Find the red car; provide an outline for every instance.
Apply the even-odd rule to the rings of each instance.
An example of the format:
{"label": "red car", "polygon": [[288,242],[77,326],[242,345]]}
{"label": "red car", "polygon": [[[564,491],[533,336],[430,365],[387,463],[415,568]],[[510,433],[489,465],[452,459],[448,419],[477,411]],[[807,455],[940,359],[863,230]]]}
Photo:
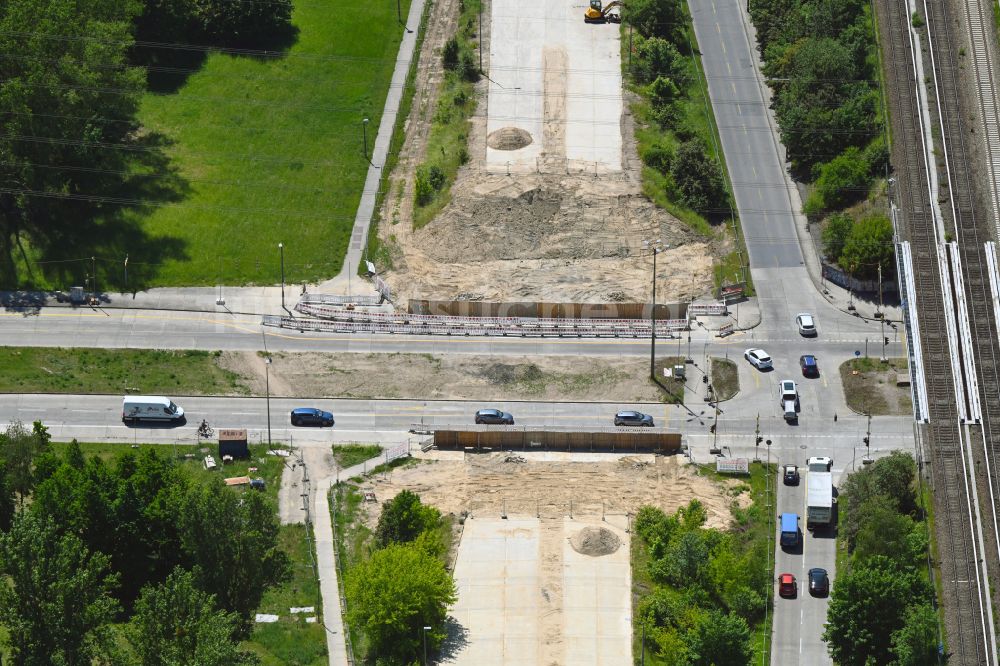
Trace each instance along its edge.
{"label": "red car", "polygon": [[782,573],[779,577],[779,595],[788,598],[794,598],[797,594],[797,584],[794,575],[787,573]]}

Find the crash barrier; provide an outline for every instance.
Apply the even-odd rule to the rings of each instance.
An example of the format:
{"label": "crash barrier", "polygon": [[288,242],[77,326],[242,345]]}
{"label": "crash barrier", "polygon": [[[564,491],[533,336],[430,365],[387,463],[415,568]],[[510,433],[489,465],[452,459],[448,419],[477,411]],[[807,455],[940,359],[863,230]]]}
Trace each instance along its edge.
{"label": "crash barrier", "polygon": [[[680,451],[682,442],[680,433],[667,431],[657,428],[596,428],[548,427],[544,429],[524,426],[482,426],[438,427],[434,426],[433,431],[434,446],[439,449],[483,451],[488,450],[512,450],[525,451],[538,450],[580,452],[605,451],[627,453],[653,452],[672,455]],[[429,429],[425,424],[414,424],[413,429]]]}
{"label": "crash barrier", "polygon": [[376,306],[380,304],[380,298],[375,295],[343,295],[323,294],[305,293],[299,298],[299,303],[305,303],[319,305],[346,305],[350,304],[362,306]]}
{"label": "crash barrier", "polygon": [[728,312],[727,304],[723,302],[717,303],[693,303],[688,307],[688,316],[715,315],[726,315]]}
{"label": "crash barrier", "polygon": [[[457,336],[535,337],[587,337],[650,338],[651,324],[643,320],[547,320],[512,318],[502,320],[481,318],[435,317],[427,315],[401,315],[382,313],[361,313],[354,311],[337,311],[336,315],[330,314],[325,318],[312,318],[277,316],[266,316],[261,320],[264,326],[304,331],[336,332],[345,333],[362,332],[386,334],[407,334]],[[657,321],[656,334],[657,338],[676,338],[688,325],[687,320]]]}
{"label": "crash barrier", "polygon": [[[652,315],[650,304],[638,303],[580,303],[526,302],[506,302],[409,299],[407,311],[413,314],[443,316],[499,318],[603,319],[649,319]],[[687,317],[688,303],[656,304],[655,319],[683,319]]]}

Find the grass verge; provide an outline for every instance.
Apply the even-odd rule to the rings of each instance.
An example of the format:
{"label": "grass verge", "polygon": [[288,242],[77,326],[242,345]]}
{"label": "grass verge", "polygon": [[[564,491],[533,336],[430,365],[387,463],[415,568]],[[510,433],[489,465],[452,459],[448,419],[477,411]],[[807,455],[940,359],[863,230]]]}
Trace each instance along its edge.
{"label": "grass verge", "polygon": [[346,445],[332,445],[332,455],[339,468],[346,469],[371,459],[378,455],[383,451],[382,447],[378,445],[350,444]]}
{"label": "grass verge", "polygon": [[[281,525],[279,536],[280,547],[289,555],[292,565],[292,578],[280,586],[267,591],[257,612],[279,615],[278,623],[256,623],[250,640],[244,643],[245,647],[259,655],[264,666],[320,666],[327,663],[326,640],[322,615],[322,602],[315,565],[314,539],[310,528],[304,524]],[[312,606],[316,609],[314,613],[290,614],[289,608]],[[306,623],[306,617],[317,617],[316,623]]]}
{"label": "grass verge", "polygon": [[[673,368],[678,365],[685,365],[685,357],[678,356],[676,357],[657,357],[655,366],[656,374],[655,379],[649,380],[663,390],[662,400],[669,404],[683,404],[685,398],[686,386],[685,379],[677,377],[672,374]],[[667,371],[671,373],[668,377]]]}
{"label": "grass verge", "polygon": [[[285,282],[314,281],[337,273],[343,262],[368,167],[363,150],[364,129],[371,155],[403,31],[396,20],[397,2],[378,0],[344,11],[340,4],[295,2],[292,21],[299,32],[293,46],[276,58],[212,52],[176,91],[151,91],[143,98],[139,118],[147,132],[161,137],[172,169],[177,175],[174,191],[166,194],[171,205],[140,209],[134,219],[151,237],[164,239],[159,251],[147,257],[132,255],[129,267],[150,269],[155,275],[146,286],[277,283],[281,276],[277,245],[284,242]],[[400,10],[406,15],[410,1],[401,0]]]}
{"label": "grass verge", "polygon": [[738,370],[736,364],[732,361],[727,359],[711,358],[711,380],[717,400],[728,400],[735,396],[739,391],[739,385]]}
{"label": "grass verge", "polygon": [[478,65],[473,56],[478,38],[476,20],[481,7],[481,0],[465,0],[460,3],[461,11],[455,36],[458,46],[457,67],[446,70],[438,95],[423,164],[417,170],[415,177],[416,200],[413,212],[413,228],[419,229],[431,221],[450,202],[450,190],[459,168],[470,160],[467,146],[470,127],[470,119],[477,106],[474,81],[479,80]]}
{"label": "grass verge", "polygon": [[900,387],[896,385],[896,377],[900,376],[909,381],[908,363],[906,358],[890,358],[885,364],[874,358],[865,357],[852,359],[842,364],[839,370],[848,406],[858,413],[876,415],[905,415],[912,411],[912,403],[908,386]]}
{"label": "grass verge", "polygon": [[222,352],[115,349],[5,347],[0,350],[0,392],[25,393],[160,393],[182,395],[246,395],[249,391],[239,375],[220,368],[214,361]]}

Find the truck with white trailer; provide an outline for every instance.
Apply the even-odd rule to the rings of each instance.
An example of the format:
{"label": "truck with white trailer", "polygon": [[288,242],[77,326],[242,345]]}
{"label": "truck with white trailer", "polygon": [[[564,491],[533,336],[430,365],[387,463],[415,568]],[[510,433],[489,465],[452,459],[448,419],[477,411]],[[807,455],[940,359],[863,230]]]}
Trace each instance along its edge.
{"label": "truck with white trailer", "polygon": [[822,459],[810,458],[806,480],[807,488],[807,500],[806,519],[807,529],[825,528],[830,526],[833,522],[835,501],[833,495],[833,481],[828,458]]}

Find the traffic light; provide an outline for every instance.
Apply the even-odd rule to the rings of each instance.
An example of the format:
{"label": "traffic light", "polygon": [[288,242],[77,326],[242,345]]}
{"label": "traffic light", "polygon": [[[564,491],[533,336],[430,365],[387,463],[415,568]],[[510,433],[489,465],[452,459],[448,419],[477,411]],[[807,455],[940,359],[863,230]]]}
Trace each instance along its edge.
{"label": "traffic light", "polygon": [[868,438],[867,436],[863,438],[863,443],[867,446],[868,446],[870,441],[869,436]]}
{"label": "traffic light", "polygon": [[888,337],[884,337],[884,344],[887,345],[889,344],[889,339]]}

